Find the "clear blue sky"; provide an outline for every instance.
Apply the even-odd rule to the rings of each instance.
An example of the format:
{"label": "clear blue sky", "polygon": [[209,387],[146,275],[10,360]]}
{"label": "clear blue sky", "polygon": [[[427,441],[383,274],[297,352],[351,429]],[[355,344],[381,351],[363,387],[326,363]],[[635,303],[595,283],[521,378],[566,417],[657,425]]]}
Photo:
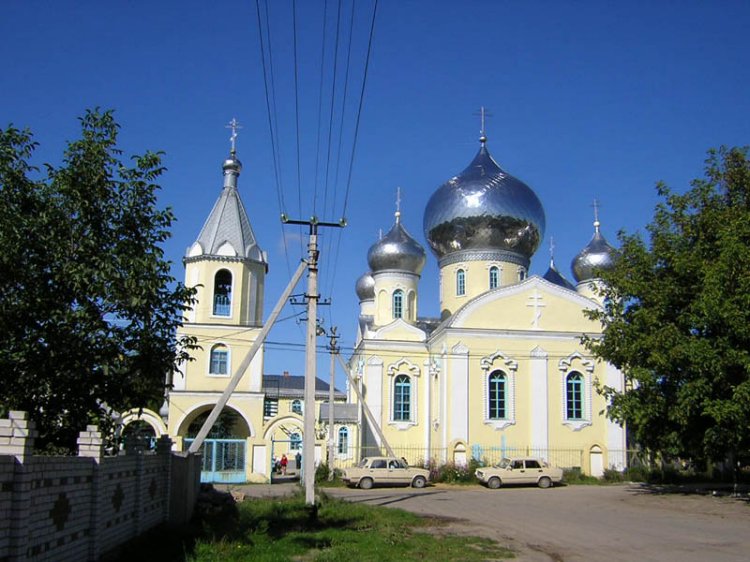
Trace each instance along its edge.
{"label": "clear blue sky", "polygon": [[[592,199],[600,200],[603,233],[614,244],[617,230],[641,231],[652,215],[657,179],[681,191],[702,172],[705,150],[716,145],[749,145],[750,99],[749,51],[750,5],[747,1],[576,2],[436,1],[380,0],[347,210],[349,225],[342,233],[337,261],[334,249],[338,234],[322,232],[321,287],[334,304],[322,311],[326,326],[339,325],[345,350],[353,345],[358,307],[353,283],[367,268],[366,249],[392,225],[396,186],[403,190],[403,224],[423,246],[422,213],[433,190],[468,164],[478,148],[479,121],[473,114],[484,104],[492,114],[487,125],[490,151],[503,168],[533,187],[547,213],[547,236],[532,262],[531,273],[543,274],[549,262],[549,236],[555,237],[557,267],[570,279],[570,261],[592,236]],[[242,123],[237,151],[244,165],[239,187],[261,247],[270,253],[265,305],[268,314],[288,279],[267,115],[255,1],[170,0],[133,2],[6,0],[0,7],[0,57],[4,60],[0,93],[0,124],[32,128],[41,145],[36,162],[58,162],[64,142],[77,136],[77,117],[88,107],[114,108],[122,128],[121,143],[128,154],[150,149],[166,151],[161,203],[172,207],[178,219],[166,249],[177,279],[183,279],[181,256],[196,237],[221,188],[221,163],[229,151],[227,123],[234,116]],[[324,1],[297,1],[301,183],[298,191],[291,0],[273,0],[269,14],[285,210],[293,217],[309,217],[314,209],[325,220],[338,219],[342,209],[373,0],[357,1],[339,180],[335,184],[344,58],[340,58],[328,187],[324,186],[337,2],[329,0],[326,63],[321,64]],[[303,374],[304,358],[302,347],[268,345],[265,372]],[[419,315],[438,315],[437,262],[430,253],[420,286]],[[303,344],[303,329],[288,319],[271,332],[271,341]],[[298,229],[285,227],[292,269],[302,255]],[[317,171],[318,113],[321,65],[324,69],[323,121]],[[347,42],[351,0],[343,1],[340,52]],[[328,357],[321,356],[319,376],[327,376]],[[290,306],[281,316],[296,313]]]}

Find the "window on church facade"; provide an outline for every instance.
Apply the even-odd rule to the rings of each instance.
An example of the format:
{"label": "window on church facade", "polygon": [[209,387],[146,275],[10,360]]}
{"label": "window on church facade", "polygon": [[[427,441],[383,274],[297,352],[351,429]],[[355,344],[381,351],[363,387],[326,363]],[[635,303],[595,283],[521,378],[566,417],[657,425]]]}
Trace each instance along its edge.
{"label": "window on church facade", "polygon": [[404,295],[402,290],[399,289],[393,292],[393,315],[394,319],[403,318],[403,313]]}
{"label": "window on church facade", "polygon": [[302,446],[302,439],[299,433],[295,432],[290,435],[290,450],[294,451],[301,450]]}
{"label": "window on church facade", "polygon": [[520,268],[518,272],[519,280],[520,281],[522,281],[526,279],[526,271],[524,268]]}
{"label": "window on church facade", "polygon": [[345,427],[341,427],[338,432],[338,453],[342,455],[348,453],[348,429]]}
{"label": "window on church facade", "polygon": [[301,400],[296,399],[292,401],[291,406],[291,412],[297,414],[302,415],[302,404]]}
{"label": "window on church facade", "polygon": [[494,289],[498,287],[499,283],[499,268],[496,266],[492,266],[489,270],[489,289]]}
{"label": "window on church facade", "polygon": [[579,420],[583,419],[583,376],[577,372],[573,372],[566,377],[566,418],[570,420]]}
{"label": "window on church facade", "polygon": [[218,375],[228,375],[228,351],[227,347],[221,344],[217,344],[211,349],[210,356],[209,374]]}
{"label": "window on church facade", "polygon": [[214,291],[213,314],[216,316],[231,316],[231,301],[232,275],[228,270],[222,269],[216,273],[214,283]]}
{"label": "window on church facade", "polygon": [[465,295],[465,270],[459,269],[456,274],[456,292],[457,296],[461,296]]}
{"label": "window on church facade", "polygon": [[394,383],[393,421],[409,421],[411,410],[411,387],[410,378],[406,375],[401,374],[396,377]]}
{"label": "window on church facade", "polygon": [[489,376],[489,408],[488,415],[489,419],[497,420],[506,418],[506,375],[501,371],[494,371]]}

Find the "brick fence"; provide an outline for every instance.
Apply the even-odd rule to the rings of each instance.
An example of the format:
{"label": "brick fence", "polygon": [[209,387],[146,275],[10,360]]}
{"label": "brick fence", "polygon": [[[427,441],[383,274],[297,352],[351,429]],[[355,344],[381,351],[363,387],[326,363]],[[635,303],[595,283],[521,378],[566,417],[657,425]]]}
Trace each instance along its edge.
{"label": "brick fence", "polygon": [[33,561],[97,560],[104,553],[162,523],[181,525],[189,519],[198,493],[201,461],[198,456],[172,452],[170,437],[164,436],[157,441],[156,453],[150,453],[132,449],[122,456],[103,457],[103,440],[96,426],[89,426],[78,437],[78,456],[32,456],[35,427],[24,412],[12,411],[7,419],[0,419],[0,562]]}

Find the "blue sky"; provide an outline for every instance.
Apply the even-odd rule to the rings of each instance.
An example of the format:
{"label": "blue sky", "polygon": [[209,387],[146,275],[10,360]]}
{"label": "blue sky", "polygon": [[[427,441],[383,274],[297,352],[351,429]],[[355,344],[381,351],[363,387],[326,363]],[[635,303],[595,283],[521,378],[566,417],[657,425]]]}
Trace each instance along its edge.
{"label": "blue sky", "polygon": [[[322,230],[321,280],[324,297],[332,297],[332,306],[321,310],[326,326],[338,325],[345,351],[353,345],[358,307],[353,283],[367,268],[366,249],[393,224],[396,186],[402,187],[403,224],[424,247],[422,212],[434,189],[469,164],[478,148],[478,107],[488,107],[488,148],[503,168],[533,187],[546,209],[546,238],[532,261],[531,273],[543,274],[549,262],[549,236],[554,236],[557,266],[570,279],[570,261],[592,236],[592,199],[599,199],[603,234],[614,244],[617,230],[643,230],[656,202],[654,183],[660,179],[680,191],[702,172],[706,149],[717,145],[748,145],[750,109],[747,30],[750,23],[750,2],[450,1],[380,0],[346,213],[349,226],[340,233]],[[265,306],[268,314],[288,280],[287,258],[293,269],[302,255],[299,229],[280,226],[277,183],[274,175],[255,0],[210,2],[196,0],[141,2],[7,0],[0,7],[0,55],[4,61],[0,94],[0,126],[30,127],[41,144],[36,162],[58,162],[65,141],[78,135],[77,117],[90,107],[114,108],[122,126],[121,145],[129,155],[149,149],[166,151],[160,203],[171,206],[178,219],[165,249],[178,279],[183,279],[182,254],[196,237],[221,188],[221,163],[230,149],[226,124],[234,116],[244,125],[236,144],[244,167],[239,187],[261,247],[270,253]],[[287,214],[308,218],[314,211],[323,220],[338,220],[342,210],[373,0],[357,1],[341,157],[337,151],[345,57],[340,54],[328,185],[325,177],[337,1],[328,1],[326,60],[321,59],[325,1],[297,1],[300,184],[298,188],[291,0],[273,0],[269,10],[280,160]],[[273,329],[266,355],[266,373],[304,373],[303,328],[289,318]],[[438,316],[437,262],[430,253],[420,286],[419,315]],[[352,0],[343,0],[340,53],[347,40]],[[323,71],[323,126],[317,126],[322,67]],[[319,376],[327,376],[328,357],[321,355]],[[282,317],[299,312],[288,306]]]}

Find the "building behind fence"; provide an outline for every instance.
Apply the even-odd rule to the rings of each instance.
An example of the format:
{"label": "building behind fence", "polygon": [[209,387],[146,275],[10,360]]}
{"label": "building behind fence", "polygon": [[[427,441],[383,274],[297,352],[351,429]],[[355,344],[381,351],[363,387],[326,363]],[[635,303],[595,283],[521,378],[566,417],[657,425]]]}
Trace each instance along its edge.
{"label": "building behind fence", "polygon": [[[467,447],[463,454],[457,456],[454,448],[427,448],[415,446],[393,447],[393,452],[397,457],[406,459],[409,464],[415,466],[440,465],[448,463],[459,465],[465,465],[472,459],[483,465],[497,464],[502,458],[534,457],[539,458],[551,465],[566,469],[582,469],[586,464],[586,455],[590,455],[591,451],[573,448],[568,449],[560,448],[543,449],[539,448],[474,444]],[[333,468],[342,469],[348,467],[365,457],[386,455],[385,449],[378,447],[358,447],[352,446],[346,455],[337,455]],[[634,464],[635,451],[606,449],[602,451],[604,467],[621,471]]]}
{"label": "building behind fence", "polygon": [[195,455],[172,453],[172,441],[165,435],[157,441],[156,452],[145,453],[135,448],[120,456],[104,458],[102,437],[96,426],[89,426],[78,437],[78,456],[32,456],[35,427],[25,412],[12,411],[8,419],[0,419],[0,546],[0,562],[24,560],[97,560],[101,555],[161,523],[179,525],[189,520],[199,489],[200,459]]}

